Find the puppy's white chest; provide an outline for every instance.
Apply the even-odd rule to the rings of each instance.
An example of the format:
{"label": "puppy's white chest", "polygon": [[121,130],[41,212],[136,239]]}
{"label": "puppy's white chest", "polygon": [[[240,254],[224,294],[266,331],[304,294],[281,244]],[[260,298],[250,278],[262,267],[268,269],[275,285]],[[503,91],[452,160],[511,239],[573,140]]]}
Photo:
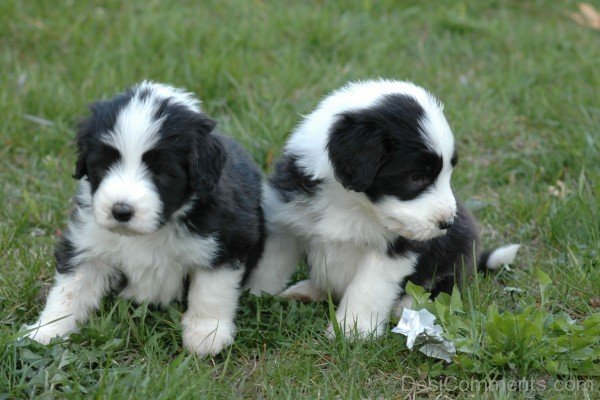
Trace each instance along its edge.
{"label": "puppy's white chest", "polygon": [[165,305],[176,299],[181,299],[184,280],[191,268],[209,268],[217,248],[214,238],[206,238],[179,236],[173,237],[169,234],[148,238],[148,240],[125,240],[122,246],[120,269],[124,272],[128,279],[128,286],[122,291],[121,296],[140,302],[145,301]]}
{"label": "puppy's white chest", "polygon": [[85,256],[123,272],[127,276],[128,285],[120,295],[138,302],[147,302],[164,305],[181,297],[184,279],[192,268],[210,268],[218,251],[218,244],[214,236],[202,237],[189,234],[184,228],[175,224],[169,224],[158,230],[149,234],[133,236],[119,235],[98,227],[90,217],[83,225],[71,225],[71,235],[78,237],[77,245]]}
{"label": "puppy's white chest", "polygon": [[165,306],[174,300],[181,300],[183,289],[183,283],[188,269],[178,265],[174,265],[170,267],[164,266],[151,267],[151,266],[131,268],[121,268],[126,275],[128,284],[119,295],[125,298],[131,299],[137,302],[148,302]]}

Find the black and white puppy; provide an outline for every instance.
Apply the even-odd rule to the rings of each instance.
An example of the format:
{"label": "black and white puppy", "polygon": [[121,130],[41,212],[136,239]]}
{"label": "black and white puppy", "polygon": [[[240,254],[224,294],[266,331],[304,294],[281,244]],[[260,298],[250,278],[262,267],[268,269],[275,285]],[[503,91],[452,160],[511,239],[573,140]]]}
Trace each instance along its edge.
{"label": "black and white puppy", "polygon": [[[489,253],[478,254],[478,235],[474,218],[455,199],[450,183],[452,173],[458,159],[452,132],[444,116],[441,103],[425,90],[409,82],[380,80],[349,84],[324,99],[315,111],[309,114],[289,138],[283,156],[263,193],[263,204],[267,226],[267,239],[262,259],[247,281],[252,293],[266,292],[276,294],[282,291],[301,257],[305,257],[310,269],[310,278],[294,285],[280,294],[285,297],[321,300],[330,292],[339,305],[335,315],[345,335],[381,335],[390,313],[394,308],[401,309],[403,288],[408,280],[430,288],[434,294],[451,291],[455,282],[460,283],[462,267],[473,269],[474,252],[481,267],[493,268],[513,260],[519,245],[506,246]],[[328,333],[331,337],[334,331],[330,323]]]}
{"label": "black and white puppy", "polygon": [[264,240],[264,222],[260,201],[261,173],[246,152],[231,139],[212,132],[216,124],[200,111],[199,102],[191,93],[165,85],[146,81],[109,100],[96,102],[91,107],[91,116],[84,120],[77,136],[79,155],[74,176],[79,180],[79,188],[74,198],[75,208],[56,251],[57,273],[45,307],[29,336],[39,342],[47,343],[53,338],[71,332],[98,307],[102,297],[125,277],[125,285],[119,295],[137,302],[146,302],[164,306],[183,297],[188,282],[187,309],[183,316],[183,344],[191,351],[201,355],[216,354],[234,341],[235,329],[234,319],[241,283],[260,258]]}

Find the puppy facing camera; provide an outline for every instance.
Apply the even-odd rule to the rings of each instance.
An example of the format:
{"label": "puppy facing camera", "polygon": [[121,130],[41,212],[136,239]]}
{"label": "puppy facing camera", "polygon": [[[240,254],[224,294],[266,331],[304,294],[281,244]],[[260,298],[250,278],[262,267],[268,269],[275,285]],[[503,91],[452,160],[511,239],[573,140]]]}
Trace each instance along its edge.
{"label": "puppy facing camera", "polygon": [[233,342],[235,331],[234,319],[241,284],[247,273],[254,267],[262,251],[264,224],[260,202],[261,173],[248,154],[233,140],[215,132],[215,122],[201,112],[199,100],[192,94],[167,85],[145,81],[110,99],[96,102],[91,107],[91,115],[82,122],[77,136],[78,156],[74,176],[80,182],[74,199],[75,208],[56,250],[57,274],[43,311],[28,336],[41,343],[48,343],[53,337],[66,335],[86,320],[120,276],[126,279],[125,287],[119,294],[125,298],[164,306],[175,300],[181,300],[187,289],[187,309],[183,316],[183,344],[191,351],[200,355],[214,355]]}
{"label": "puppy facing camera", "polygon": [[[433,295],[451,291],[454,285],[462,282],[462,272],[473,273],[476,265],[481,269],[495,268],[514,259],[519,245],[506,246],[493,251],[481,252],[475,219],[456,199],[451,187],[451,177],[458,160],[454,137],[443,113],[443,106],[431,93],[409,82],[380,80],[350,83],[326,97],[298,126],[287,141],[284,153],[263,192],[263,203],[267,225],[265,250],[257,268],[253,271],[247,285],[254,294],[265,292],[291,298],[323,300],[329,292],[338,303],[336,317],[345,335],[382,335],[391,312],[407,302],[402,297],[407,280],[430,289]],[[309,279],[284,289],[301,257],[305,259],[309,267]],[[335,331],[330,324],[326,334],[333,336]]]}

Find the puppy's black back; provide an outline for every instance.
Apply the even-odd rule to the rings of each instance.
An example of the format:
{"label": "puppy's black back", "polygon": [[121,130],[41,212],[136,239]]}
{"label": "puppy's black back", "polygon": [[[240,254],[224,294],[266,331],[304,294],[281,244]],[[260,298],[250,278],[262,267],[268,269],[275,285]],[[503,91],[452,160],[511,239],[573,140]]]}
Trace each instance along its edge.
{"label": "puppy's black back", "polygon": [[246,267],[246,275],[255,266],[262,251],[265,232],[263,211],[261,205],[261,194],[262,176],[258,167],[242,146],[230,138],[216,133],[216,138],[226,152],[226,160],[218,184],[212,193],[197,200],[193,209],[182,220],[193,233],[201,235],[217,235],[221,246],[218,257],[215,264],[242,262]]}

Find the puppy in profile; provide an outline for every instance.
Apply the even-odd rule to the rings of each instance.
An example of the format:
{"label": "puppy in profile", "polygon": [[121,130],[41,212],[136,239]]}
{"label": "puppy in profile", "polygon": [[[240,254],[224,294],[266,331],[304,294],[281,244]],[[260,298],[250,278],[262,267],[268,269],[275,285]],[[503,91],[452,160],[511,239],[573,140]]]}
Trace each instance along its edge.
{"label": "puppy in profile", "polygon": [[[381,335],[393,309],[401,310],[403,289],[407,281],[430,288],[433,295],[451,291],[454,284],[462,281],[461,272],[474,270],[475,261],[480,268],[493,268],[512,261],[519,245],[504,246],[491,252],[479,253],[479,237],[473,216],[456,200],[451,187],[451,176],[458,159],[453,134],[444,116],[442,104],[425,90],[409,82],[381,80],[351,83],[328,96],[297,128],[288,140],[284,153],[263,193],[263,204],[267,226],[267,240],[262,258],[247,284],[253,293],[266,292],[292,298],[323,300],[330,293],[338,305],[336,317],[345,335]],[[308,262],[310,278],[294,285],[281,293],[302,256]],[[330,323],[327,333],[332,337],[334,330]]]}
{"label": "puppy in profile", "polygon": [[77,136],[79,156],[74,176],[80,182],[74,201],[75,208],[56,250],[57,272],[44,309],[28,336],[41,343],[48,343],[53,337],[65,335],[87,320],[108,291],[120,285],[120,297],[165,306],[174,300],[181,300],[187,289],[187,309],[183,316],[183,345],[199,355],[214,355],[233,342],[235,331],[234,319],[242,280],[255,265],[261,253],[264,239],[264,223],[260,201],[261,174],[255,164],[242,148],[231,139],[214,132],[215,123],[200,111],[199,102],[191,93],[165,85],[146,81],[108,100],[96,102],[91,107],[91,115],[83,121]]}

